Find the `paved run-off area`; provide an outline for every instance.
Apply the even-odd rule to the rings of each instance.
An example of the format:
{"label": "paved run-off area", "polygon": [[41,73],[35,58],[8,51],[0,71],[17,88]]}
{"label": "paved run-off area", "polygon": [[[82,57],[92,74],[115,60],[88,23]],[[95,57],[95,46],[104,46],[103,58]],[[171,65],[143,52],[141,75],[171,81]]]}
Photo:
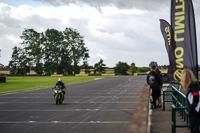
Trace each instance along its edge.
{"label": "paved run-off area", "polygon": [[53,92],[51,88],[47,88],[29,91],[10,94],[0,95],[0,132],[5,133],[56,133],[60,132],[71,133],[126,133],[128,129],[129,124],[133,115],[141,92],[144,86],[145,82],[146,76],[122,76],[118,77],[113,77],[109,78],[99,79],[92,81],[76,84],[67,85],[65,99],[62,105],[56,105],[53,96]]}

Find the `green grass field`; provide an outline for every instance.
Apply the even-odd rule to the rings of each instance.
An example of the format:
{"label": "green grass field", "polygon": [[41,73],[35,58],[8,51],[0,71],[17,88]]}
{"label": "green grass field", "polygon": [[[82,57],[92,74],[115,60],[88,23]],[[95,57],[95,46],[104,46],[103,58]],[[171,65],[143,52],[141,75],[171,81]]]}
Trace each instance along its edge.
{"label": "green grass field", "polygon": [[[57,81],[59,77],[6,77],[6,83],[0,83],[0,94],[3,94],[17,92],[22,91],[35,89],[49,87],[53,87]],[[81,82],[94,80],[96,78],[105,78],[105,76],[95,76],[81,77],[77,77],[71,76],[73,77],[63,76],[65,77],[61,77],[64,83],[66,84],[79,83]]]}

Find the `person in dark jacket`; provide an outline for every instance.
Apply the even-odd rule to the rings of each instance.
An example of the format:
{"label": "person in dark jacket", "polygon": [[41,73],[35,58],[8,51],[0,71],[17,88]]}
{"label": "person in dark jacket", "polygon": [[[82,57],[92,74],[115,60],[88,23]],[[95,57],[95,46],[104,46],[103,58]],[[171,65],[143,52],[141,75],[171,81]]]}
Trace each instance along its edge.
{"label": "person in dark jacket", "polygon": [[61,78],[59,78],[57,83],[55,85],[55,89],[56,87],[57,86],[61,86],[62,87],[62,91],[65,96],[65,92],[66,88],[64,84],[65,83],[63,83]]}
{"label": "person in dark jacket", "polygon": [[152,90],[152,96],[153,100],[152,102],[154,106],[154,108],[157,108],[156,102],[160,96],[161,94],[160,90],[160,86],[161,82],[159,76],[155,71],[155,66],[151,66],[151,71],[147,76],[147,82],[150,86],[150,87]]}
{"label": "person in dark jacket", "polygon": [[[162,90],[162,84],[163,86],[162,81],[162,74],[160,70],[159,69],[157,64],[155,64],[155,71],[160,79],[159,78],[160,82],[160,93]],[[158,99],[158,106],[156,107],[161,108],[162,108],[162,104],[161,95],[160,96]]]}
{"label": "person in dark jacket", "polygon": [[181,81],[182,82],[180,82],[183,87],[187,92],[186,96],[187,102],[187,107],[189,115],[190,123],[190,127],[191,133],[200,133],[200,128],[199,130],[200,124],[200,88],[199,83],[197,79],[194,75],[192,71],[189,69],[184,69],[182,72]]}

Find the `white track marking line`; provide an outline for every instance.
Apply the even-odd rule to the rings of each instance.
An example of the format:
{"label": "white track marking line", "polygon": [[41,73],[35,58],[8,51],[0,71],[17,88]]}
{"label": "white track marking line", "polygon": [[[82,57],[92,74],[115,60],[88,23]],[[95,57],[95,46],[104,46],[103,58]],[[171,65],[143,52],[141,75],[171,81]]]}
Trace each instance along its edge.
{"label": "white track marking line", "polygon": [[[53,98],[53,96],[51,97],[35,96],[37,97],[30,97],[24,96],[26,97],[0,97],[0,99],[13,98],[18,99],[22,98],[26,99],[31,98],[45,98],[43,99],[47,98],[45,99],[49,98]],[[117,96],[85,96],[82,98],[89,98],[93,97],[104,98],[117,97],[121,97],[121,95]],[[134,95],[130,96],[123,96],[123,98],[130,97],[140,97],[138,96],[139,94],[135,96]],[[81,96],[66,96],[66,98],[71,98],[76,97],[74,98],[79,97]]]}
{"label": "white track marking line", "polygon": [[[129,104],[134,103],[134,104],[139,102],[89,102],[91,101],[85,102],[81,102],[75,101],[77,102],[62,102],[65,104],[100,104],[98,103],[103,104]],[[0,104],[4,104],[7,103],[5,104],[11,103],[15,103],[16,104],[17,103],[22,104],[20,103],[27,104],[25,103],[36,104],[46,104],[55,103],[53,101],[51,102],[0,102]]]}
{"label": "white track marking line", "polygon": [[29,123],[38,124],[128,124],[131,122],[129,121],[48,121],[50,122],[46,121],[0,121],[0,124],[25,124]]}
{"label": "white track marking line", "polygon": [[12,110],[0,110],[0,112],[64,112],[79,111],[88,111],[95,112],[93,111],[108,112],[123,111],[133,111],[136,109],[64,109],[60,110],[54,109],[50,110],[52,109],[43,109],[45,110],[37,109],[16,109]]}

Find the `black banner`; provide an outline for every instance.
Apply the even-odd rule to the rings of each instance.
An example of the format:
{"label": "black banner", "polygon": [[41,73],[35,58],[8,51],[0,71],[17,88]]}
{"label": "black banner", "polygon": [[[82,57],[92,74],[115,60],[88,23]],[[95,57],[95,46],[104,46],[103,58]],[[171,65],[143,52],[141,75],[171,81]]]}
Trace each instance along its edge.
{"label": "black banner", "polygon": [[169,82],[173,82],[174,81],[173,74],[175,72],[176,68],[175,56],[174,51],[176,47],[174,43],[172,42],[173,38],[172,40],[173,35],[173,31],[170,24],[165,20],[161,19],[160,20],[160,28],[165,41],[165,46],[168,54],[169,60],[168,74],[167,75]]}
{"label": "black banner", "polygon": [[191,0],[171,0],[171,24],[174,34],[172,38],[176,47],[174,50],[175,56],[176,69],[173,73],[173,77],[175,81],[180,81],[181,76],[181,72],[184,68],[188,68],[192,70],[196,77],[198,77],[198,67],[197,52],[197,48],[196,33],[195,20],[192,2]]}

